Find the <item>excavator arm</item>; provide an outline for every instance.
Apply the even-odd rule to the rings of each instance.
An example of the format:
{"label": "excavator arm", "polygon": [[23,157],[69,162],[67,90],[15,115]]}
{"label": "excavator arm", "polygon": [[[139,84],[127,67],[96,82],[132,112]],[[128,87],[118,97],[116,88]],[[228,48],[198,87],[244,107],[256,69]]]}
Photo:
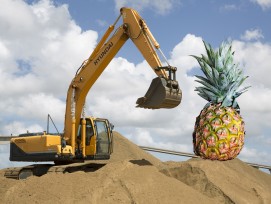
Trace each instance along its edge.
{"label": "excavator arm", "polygon": [[[70,145],[75,147],[75,134],[77,133],[83,108],[85,103],[85,99],[89,91],[92,86],[102,73],[110,62],[129,38],[130,38],[158,77],[152,80],[152,82],[145,96],[138,99],[137,102],[137,107],[153,109],[164,108],[173,108],[180,104],[182,94],[175,76],[176,68],[169,65],[165,67],[163,67],[156,50],[160,49],[158,44],[151,33],[148,27],[144,21],[135,10],[128,8],[122,8],[120,11],[120,15],[114,24],[110,26],[88,59],[84,62],[77,72],[69,87],[67,95],[66,108],[64,137],[67,142],[72,144]],[[115,30],[115,25],[121,16],[123,20],[123,24]],[[111,37],[110,34],[115,31]]]}

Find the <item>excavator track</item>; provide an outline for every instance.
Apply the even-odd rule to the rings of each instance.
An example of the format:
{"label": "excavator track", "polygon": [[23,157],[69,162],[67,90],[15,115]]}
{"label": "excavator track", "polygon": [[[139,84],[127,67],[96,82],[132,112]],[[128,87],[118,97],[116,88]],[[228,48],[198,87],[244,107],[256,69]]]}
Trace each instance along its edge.
{"label": "excavator track", "polygon": [[6,178],[19,179],[19,174],[21,170],[21,168],[15,167],[13,168],[8,168],[5,170],[5,174],[4,175]]}
{"label": "excavator track", "polygon": [[52,164],[38,164],[22,167],[14,167],[5,169],[4,177],[12,179],[16,179],[18,180],[25,179],[32,176],[38,176],[38,177],[42,176],[46,174],[58,174],[71,173],[79,171],[89,172],[93,172],[99,169],[105,165],[107,164],[103,162],[98,162],[96,163],[76,163],[65,165],[58,165],[56,166]]}
{"label": "excavator track", "polygon": [[17,180],[24,179],[25,179],[31,176],[40,176],[48,172],[48,169],[53,165],[41,164],[37,164],[35,165],[31,165],[23,167],[17,167],[7,168],[4,175],[6,178],[19,179]]}

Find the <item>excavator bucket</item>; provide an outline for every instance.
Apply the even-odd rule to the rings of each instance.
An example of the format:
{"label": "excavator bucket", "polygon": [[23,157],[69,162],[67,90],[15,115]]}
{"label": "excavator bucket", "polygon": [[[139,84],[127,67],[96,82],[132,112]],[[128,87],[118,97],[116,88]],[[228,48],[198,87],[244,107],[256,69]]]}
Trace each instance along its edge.
{"label": "excavator bucket", "polygon": [[152,80],[152,81],[150,86],[144,97],[138,98],[136,103],[137,105],[136,107],[151,109],[169,108],[173,108],[179,105],[181,101],[182,95],[182,93],[178,85],[177,81],[167,80],[164,78],[157,77]]}

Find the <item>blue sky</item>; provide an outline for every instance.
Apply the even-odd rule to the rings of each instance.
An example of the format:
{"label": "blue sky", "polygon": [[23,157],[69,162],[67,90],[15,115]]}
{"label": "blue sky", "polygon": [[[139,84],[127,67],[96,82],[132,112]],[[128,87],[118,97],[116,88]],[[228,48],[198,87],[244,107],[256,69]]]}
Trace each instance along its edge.
{"label": "blue sky", "polygon": [[[59,130],[63,129],[66,93],[70,82],[79,66],[90,54],[109,25],[113,23],[119,14],[119,8],[123,6],[135,8],[145,20],[154,36],[171,64],[178,67],[178,80],[184,95],[182,103],[176,110],[142,110],[134,108],[136,99],[144,94],[152,80],[155,76],[133,44],[129,40],[124,46],[92,88],[87,99],[87,114],[99,117],[109,118],[117,130],[138,145],[152,146],[186,152],[192,152],[192,135],[195,119],[206,102],[193,91],[196,85],[194,74],[199,73],[199,68],[196,61],[188,55],[199,55],[204,52],[203,39],[217,48],[223,40],[231,38],[237,62],[243,67],[245,75],[250,75],[245,85],[252,85],[249,91],[238,98],[238,102],[241,107],[241,113],[246,123],[246,135],[245,146],[239,157],[245,161],[256,162],[270,165],[271,144],[270,131],[271,109],[270,105],[271,95],[270,69],[271,59],[271,31],[270,27],[271,11],[271,0],[258,0],[222,1],[208,0],[204,1],[188,0],[152,0],[137,1],[129,0],[117,1],[99,0],[95,1],[79,0],[56,0],[26,1],[20,0],[14,1],[2,0],[0,11],[0,78],[1,82],[0,91],[2,100],[0,102],[0,135],[18,134],[27,131],[41,131],[46,129],[46,117],[49,112],[57,124]],[[11,166],[8,160],[8,145],[0,145],[1,167]]]}

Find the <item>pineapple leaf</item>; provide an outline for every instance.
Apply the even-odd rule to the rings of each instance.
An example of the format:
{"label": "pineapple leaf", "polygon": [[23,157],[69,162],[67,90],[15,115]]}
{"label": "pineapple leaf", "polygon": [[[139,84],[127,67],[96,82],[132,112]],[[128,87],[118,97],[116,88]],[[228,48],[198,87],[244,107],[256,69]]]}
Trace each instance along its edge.
{"label": "pineapple leaf", "polygon": [[[195,77],[196,77],[201,80],[205,82],[211,86],[214,86],[214,84],[212,83],[213,82],[201,76],[196,75]],[[196,79],[196,81],[197,81],[197,80]]]}
{"label": "pineapple leaf", "polygon": [[197,80],[194,80],[202,85],[202,86],[195,89],[201,97],[210,102],[215,104],[220,103],[224,106],[239,107],[235,99],[243,93],[247,91],[249,87],[242,88],[238,91],[239,88],[243,83],[247,76],[243,76],[243,71],[239,68],[239,64],[234,64],[234,58],[233,60],[234,53],[232,50],[232,43],[228,41],[222,43],[217,50],[213,49],[210,44],[203,41],[207,55],[196,56],[192,55],[198,62],[205,77],[200,76],[196,76]]}
{"label": "pineapple leaf", "polygon": [[219,74],[217,70],[213,68],[212,71],[212,78],[214,82],[214,83],[217,87],[219,83]]}
{"label": "pineapple leaf", "polygon": [[208,57],[207,57],[203,55],[202,56],[202,60],[205,61],[211,68],[213,66],[211,62],[209,61]]}
{"label": "pineapple leaf", "polygon": [[213,63],[214,65],[214,58],[215,54],[210,44],[209,44],[204,41],[203,41],[208,57],[208,58],[212,65]]}
{"label": "pineapple leaf", "polygon": [[240,90],[234,94],[234,98],[236,98],[240,96],[242,94],[248,90],[248,88],[252,87],[250,86],[246,86],[248,87],[245,87]]}
{"label": "pineapple leaf", "polygon": [[196,87],[195,91],[197,91],[202,94],[206,96],[205,98],[204,96],[205,100],[207,98],[207,101],[216,102],[216,94],[212,91],[214,90],[211,90],[205,87]]}
{"label": "pineapple leaf", "polygon": [[209,90],[216,94],[219,94],[219,90],[215,87],[211,85],[204,81],[196,80],[195,81],[200,83]]}
{"label": "pineapple leaf", "polygon": [[198,95],[202,97],[204,99],[208,101],[209,101],[209,96],[203,93],[199,92]]}

